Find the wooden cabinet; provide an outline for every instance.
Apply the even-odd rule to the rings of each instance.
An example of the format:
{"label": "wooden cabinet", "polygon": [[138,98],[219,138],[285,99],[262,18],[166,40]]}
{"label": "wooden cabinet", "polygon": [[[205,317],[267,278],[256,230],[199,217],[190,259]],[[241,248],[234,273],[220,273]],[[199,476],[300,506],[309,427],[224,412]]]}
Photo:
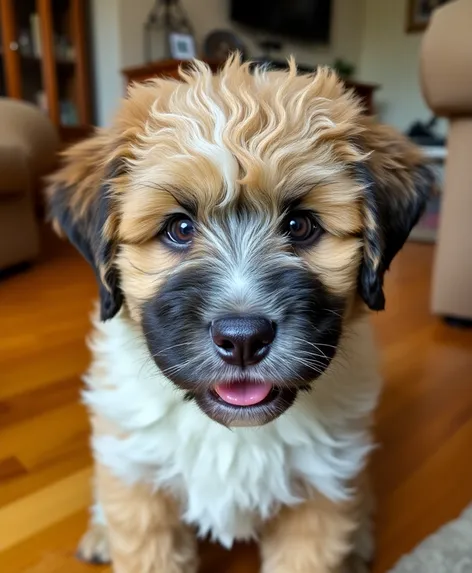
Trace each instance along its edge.
{"label": "wooden cabinet", "polygon": [[[166,59],[157,61],[141,66],[137,66],[124,69],[122,72],[125,77],[127,84],[138,82],[143,82],[153,77],[169,77],[177,79],[179,78],[178,70],[180,66],[184,66],[189,64],[189,62],[175,59]],[[214,73],[215,73],[222,64],[220,61],[203,60],[208,64]]]}
{"label": "wooden cabinet", "polygon": [[73,141],[87,135],[93,123],[87,47],[88,43],[88,0],[0,0],[0,96],[25,100],[37,105],[46,112],[59,130],[64,141]]}

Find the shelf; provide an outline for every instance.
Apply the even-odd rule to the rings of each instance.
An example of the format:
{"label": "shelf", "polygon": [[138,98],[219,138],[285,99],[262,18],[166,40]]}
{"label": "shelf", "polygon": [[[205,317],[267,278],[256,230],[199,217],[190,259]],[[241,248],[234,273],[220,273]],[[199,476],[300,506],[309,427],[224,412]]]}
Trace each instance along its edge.
{"label": "shelf", "polygon": [[[38,56],[22,54],[20,52],[19,54],[21,61],[27,62],[36,63],[40,64],[42,62],[42,58]],[[57,65],[65,67],[76,67],[76,60],[70,60],[54,58]],[[4,51],[0,49],[0,58],[4,58]]]}

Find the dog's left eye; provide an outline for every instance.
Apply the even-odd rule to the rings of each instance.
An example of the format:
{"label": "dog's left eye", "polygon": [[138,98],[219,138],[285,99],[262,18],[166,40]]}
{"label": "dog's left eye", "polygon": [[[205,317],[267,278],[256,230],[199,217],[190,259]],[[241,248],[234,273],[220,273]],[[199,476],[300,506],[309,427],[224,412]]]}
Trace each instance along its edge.
{"label": "dog's left eye", "polygon": [[285,219],[284,224],[284,231],[293,242],[306,244],[312,241],[318,237],[322,230],[312,214],[307,212],[299,211],[290,213]]}
{"label": "dog's left eye", "polygon": [[183,246],[188,245],[193,239],[195,232],[195,223],[187,216],[183,215],[172,218],[167,225],[165,230],[165,234],[168,240],[172,243]]}

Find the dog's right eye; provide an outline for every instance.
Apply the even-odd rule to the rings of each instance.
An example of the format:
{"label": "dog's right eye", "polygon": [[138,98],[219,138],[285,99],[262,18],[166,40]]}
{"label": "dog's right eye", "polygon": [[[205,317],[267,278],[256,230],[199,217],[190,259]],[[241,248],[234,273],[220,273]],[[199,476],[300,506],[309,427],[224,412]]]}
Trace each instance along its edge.
{"label": "dog's right eye", "polygon": [[180,215],[172,218],[168,223],[165,229],[165,236],[168,242],[176,246],[183,247],[187,246],[192,242],[195,232],[195,224],[187,215]]}
{"label": "dog's right eye", "polygon": [[310,245],[324,232],[312,213],[305,211],[293,211],[286,216],[283,226],[283,230],[292,242],[300,246],[306,246]]}

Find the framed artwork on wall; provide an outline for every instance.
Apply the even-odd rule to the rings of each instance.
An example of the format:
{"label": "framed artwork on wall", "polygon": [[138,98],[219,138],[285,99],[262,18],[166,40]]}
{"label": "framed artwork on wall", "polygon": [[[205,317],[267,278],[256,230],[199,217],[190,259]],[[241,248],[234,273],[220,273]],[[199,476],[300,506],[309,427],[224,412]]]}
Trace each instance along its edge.
{"label": "framed artwork on wall", "polygon": [[190,60],[196,58],[196,51],[195,42],[193,36],[189,34],[177,33],[170,33],[169,36],[170,50],[172,58],[182,60]]}
{"label": "framed artwork on wall", "polygon": [[452,0],[408,0],[407,5],[407,27],[406,25],[407,32],[417,32],[425,30],[428,24],[433,11],[439,6],[440,6]]}

